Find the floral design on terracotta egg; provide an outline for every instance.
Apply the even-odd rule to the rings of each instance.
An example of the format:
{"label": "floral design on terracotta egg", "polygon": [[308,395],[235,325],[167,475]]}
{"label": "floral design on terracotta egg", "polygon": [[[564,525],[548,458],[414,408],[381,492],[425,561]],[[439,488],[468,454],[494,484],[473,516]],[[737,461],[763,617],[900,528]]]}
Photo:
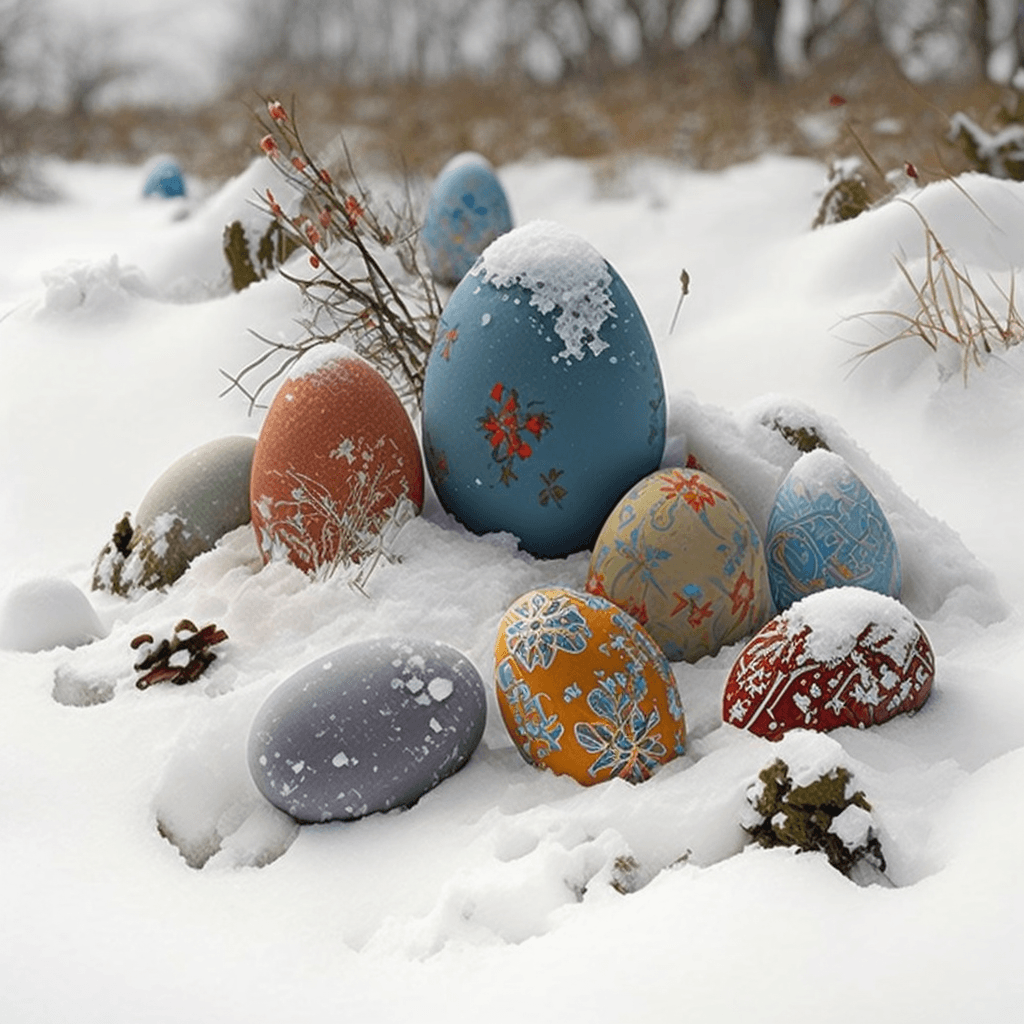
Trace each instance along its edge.
{"label": "floral design on terracotta egg", "polygon": [[772,612],[763,547],[758,532],[747,513],[716,479],[701,470],[675,467],[655,472],[629,490],[611,513],[594,546],[586,587],[589,592],[604,596],[625,609],[644,626],[670,659],[694,661],[758,630]]}
{"label": "floral design on terracotta egg", "polygon": [[557,587],[536,589],[520,597],[506,612],[501,621],[496,642],[496,694],[503,721],[520,754],[528,763],[570,776],[586,786],[617,777],[636,783],[647,779],[658,765],[684,753],[686,730],[684,713],[672,672],[662,652],[638,623],[616,606],[600,597]]}
{"label": "floral design on terracotta egg", "polygon": [[804,598],[766,624],[745,646],[729,673],[723,696],[723,721],[770,739],[777,739],[790,729],[799,728],[824,732],[843,726],[867,727],[919,709],[929,697],[935,677],[935,657],[926,634],[903,604],[889,597],[856,586],[825,590]]}
{"label": "floral design on terracotta egg", "polygon": [[421,234],[429,270],[435,279],[446,285],[455,286],[474,264],[479,256],[492,241],[512,228],[512,218],[506,194],[491,165],[484,157],[476,153],[468,152],[453,157],[442,169],[432,186]]}
{"label": "floral design on terracotta egg", "polygon": [[322,346],[304,359],[275,395],[260,433],[253,460],[250,490],[253,527],[265,562],[284,557],[308,573],[327,576],[338,564],[353,564],[378,548],[380,533],[420,512],[423,499],[422,463],[413,426],[399,398],[377,370],[365,360],[341,346]]}
{"label": "floral design on terracotta egg", "polygon": [[840,455],[819,448],[800,457],[784,479],[776,495],[769,518],[765,543],[772,598],[780,612],[804,596],[830,587],[859,586],[899,599],[902,579],[899,550],[885,514],[868,489]]}

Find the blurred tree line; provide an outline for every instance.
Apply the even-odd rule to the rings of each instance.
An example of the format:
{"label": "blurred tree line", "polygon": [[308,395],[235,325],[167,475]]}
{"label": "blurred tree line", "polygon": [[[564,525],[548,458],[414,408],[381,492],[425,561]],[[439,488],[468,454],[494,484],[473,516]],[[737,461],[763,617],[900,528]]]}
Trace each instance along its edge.
{"label": "blurred tree line", "polygon": [[[180,130],[193,131],[196,149],[209,144],[209,127],[181,112],[191,102],[208,112],[219,97],[397,85],[422,85],[469,78],[494,83],[558,84],[593,93],[625,68],[652,80],[685,74],[700,61],[728,68],[746,89],[760,82],[793,81],[839,54],[879,54],[912,79],[1013,80],[1024,60],[1024,0],[182,0],[168,5],[158,26],[130,17],[131,3],[103,17],[68,0],[0,0],[0,190],[10,190],[23,181],[24,156],[34,150],[78,158],[97,151],[96,114],[153,106],[151,84],[173,51],[181,58],[182,46],[170,47],[172,33],[191,34],[193,49],[183,65],[164,67],[166,127],[180,116]],[[230,30],[200,38],[208,14],[226,17]],[[153,145],[153,116],[144,130],[136,128],[133,145]],[[189,95],[200,68],[215,90]],[[143,57],[138,44],[142,38],[160,39],[160,49]],[[105,152],[118,152],[108,115]],[[186,8],[196,17],[187,27]]]}
{"label": "blurred tree line", "polygon": [[301,77],[340,79],[349,84],[366,84],[385,79],[429,80],[469,74],[497,78],[518,75],[546,81],[599,76],[622,66],[639,65],[652,71],[684,60],[691,48],[715,42],[758,76],[773,80],[851,45],[884,48],[914,77],[941,75],[974,78],[993,73],[993,57],[1001,56],[1006,79],[1021,64],[1024,53],[1024,0],[243,0],[245,30],[227,56],[229,76],[240,82],[256,79],[271,86]]}

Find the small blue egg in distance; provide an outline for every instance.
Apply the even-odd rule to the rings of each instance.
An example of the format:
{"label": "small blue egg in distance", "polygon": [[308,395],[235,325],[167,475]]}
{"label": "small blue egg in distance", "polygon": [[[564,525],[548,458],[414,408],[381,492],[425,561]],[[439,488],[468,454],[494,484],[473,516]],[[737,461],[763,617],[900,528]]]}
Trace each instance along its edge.
{"label": "small blue egg in distance", "polygon": [[512,228],[512,218],[506,194],[488,161],[477,153],[464,153],[453,158],[442,168],[431,190],[421,235],[428,267],[435,280],[449,286],[455,286],[471,268],[479,256],[492,241]]}
{"label": "small blue egg in distance", "polygon": [[164,157],[153,164],[146,177],[143,189],[143,195],[170,198],[183,197],[187,194],[183,173],[176,162]]}
{"label": "small blue egg in distance", "polygon": [[510,532],[526,551],[545,557],[560,557],[591,546],[609,513],[629,487],[659,467],[665,443],[665,395],[655,347],[638,305],[620,276],[589,243],[556,223],[531,222],[496,239],[453,292],[442,315],[426,370],[422,409],[425,462],[441,505],[474,533]]}

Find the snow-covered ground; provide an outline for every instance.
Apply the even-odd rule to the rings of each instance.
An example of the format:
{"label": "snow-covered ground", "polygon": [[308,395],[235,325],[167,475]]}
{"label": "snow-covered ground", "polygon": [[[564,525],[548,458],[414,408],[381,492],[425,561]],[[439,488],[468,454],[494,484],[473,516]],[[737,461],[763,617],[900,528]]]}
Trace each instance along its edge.
{"label": "snow-covered ground", "polygon": [[[301,829],[259,797],[244,764],[248,724],[271,688],[309,661],[352,640],[393,633],[443,640],[466,653],[489,683],[498,618],[520,593],[549,583],[583,587],[589,554],[543,562],[516,551],[506,538],[477,538],[453,524],[433,498],[397,538],[402,562],[378,567],[363,597],[339,579],[315,583],[284,563],[263,567],[250,529],[234,530],[170,589],[129,599],[90,593],[106,637],[76,649],[0,653],[0,1013],[5,1022],[522,1020],[639,1019],[658,1011],[674,1021],[1013,1021],[1024,1001],[1017,951],[1024,910],[1024,828],[1016,818],[1024,785],[1024,553],[1018,534],[1023,495],[1024,354],[1003,350],[964,380],[917,341],[851,363],[885,324],[856,314],[913,305],[894,256],[920,276],[925,252],[921,219],[899,201],[842,225],[811,231],[825,170],[812,162],[770,157],[711,176],[656,163],[623,164],[613,182],[581,162],[548,159],[499,169],[517,220],[553,219],[581,234],[614,264],[639,301],[658,345],[669,398],[668,463],[693,455],[737,496],[763,530],[775,489],[797,454],[761,422],[780,416],[817,425],[878,497],[904,556],[904,600],[928,633],[938,657],[934,694],[920,713],[868,730],[792,734],[777,746],[720,724],[720,694],[738,646],[675,670],[689,725],[688,753],[637,787],[617,780],[591,789],[531,768],[518,757],[491,702],[483,742],[467,766],[406,811]],[[88,588],[93,562],[116,521],[178,456],[217,436],[258,433],[260,420],[237,395],[220,398],[226,378],[260,350],[250,332],[292,338],[297,292],[279,278],[230,294],[220,250],[222,227],[244,210],[248,183],[184,203],[141,200],[141,169],[54,164],[47,171],[66,198],[53,206],[0,203],[5,242],[0,253],[0,591],[46,576]],[[775,757],[812,772],[843,764],[868,798],[888,865],[888,883],[854,884],[818,855],[745,847],[746,789]],[[993,302],[1024,262],[1024,186],[970,175],[917,192],[912,201]],[[228,632],[213,668],[192,685],[135,689],[131,637],[168,631],[183,616]],[[670,333],[684,266],[692,287]]]}

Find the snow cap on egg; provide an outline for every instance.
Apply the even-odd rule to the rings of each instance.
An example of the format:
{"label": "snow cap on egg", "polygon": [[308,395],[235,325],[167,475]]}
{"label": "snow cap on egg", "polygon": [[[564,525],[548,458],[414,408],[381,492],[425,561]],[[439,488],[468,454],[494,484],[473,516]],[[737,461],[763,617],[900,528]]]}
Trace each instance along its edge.
{"label": "snow cap on egg", "polygon": [[588,351],[596,357],[611,346],[599,334],[604,321],[616,314],[611,294],[612,274],[609,266],[594,246],[556,222],[533,221],[497,240],[486,249],[473,272],[500,289],[519,284],[530,294],[530,304],[542,313],[557,311],[555,330],[564,347],[552,359],[582,360]]}

